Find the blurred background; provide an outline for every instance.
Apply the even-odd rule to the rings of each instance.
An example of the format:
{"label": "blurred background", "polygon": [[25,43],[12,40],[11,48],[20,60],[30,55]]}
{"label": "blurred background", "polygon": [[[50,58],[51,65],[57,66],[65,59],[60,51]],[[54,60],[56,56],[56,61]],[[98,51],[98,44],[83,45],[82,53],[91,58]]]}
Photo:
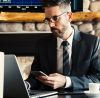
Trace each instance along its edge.
{"label": "blurred background", "polygon": [[[28,2],[24,2],[24,6],[20,6],[21,2],[21,0],[14,0],[12,3],[11,0],[0,0],[0,12],[1,10],[0,19],[0,38],[5,42],[0,42],[1,45],[0,50],[5,52],[7,54],[12,53],[12,54],[14,53],[12,49],[10,52],[6,49],[5,49],[8,44],[8,43],[6,42],[11,38],[7,36],[9,36],[13,34],[17,35],[15,36],[20,36],[20,33],[22,36],[22,34],[27,36],[28,33],[28,35],[35,34],[39,34],[38,36],[43,33],[44,34],[50,33],[50,29],[48,25],[47,25],[41,21],[38,22],[38,18],[37,21],[23,21],[17,22],[19,21],[14,21],[13,17],[12,16],[13,22],[8,21],[6,20],[10,18],[7,17],[7,12],[12,13],[10,12],[25,13],[29,12],[32,13],[36,13],[37,16],[37,13],[43,13],[42,6],[42,2],[41,2],[38,0],[36,4],[36,0],[34,6],[29,6],[32,5],[32,2],[30,3],[26,0]],[[72,21],[72,25],[76,28],[85,33],[91,34],[100,37],[100,0],[72,0],[72,8],[73,14],[75,13],[76,20],[74,21]],[[17,56],[21,71],[22,71],[23,77],[25,79],[27,78],[31,68],[31,65],[34,59],[34,55],[23,55],[19,54],[21,55],[15,55]],[[11,41],[16,40],[18,40],[17,37],[14,36]],[[84,19],[83,18],[82,14],[88,17],[88,18]],[[26,42],[25,42],[26,45],[30,44]],[[14,5],[13,7],[10,5]],[[39,20],[43,20],[41,19],[39,18]],[[10,48],[12,47],[7,46]],[[4,21],[5,19],[6,21],[6,22]],[[3,39],[4,38],[5,38],[4,41]],[[24,43],[24,42],[25,41],[21,42]],[[6,45],[3,45],[4,43]],[[3,37],[4,36],[5,36],[7,37]],[[17,46],[20,47],[22,46]],[[77,16],[78,14],[78,18]],[[89,18],[89,20],[87,19]],[[4,6],[5,5],[7,6]],[[34,16],[33,17],[34,19]],[[20,38],[21,40],[21,37]],[[8,40],[7,39],[8,38]]]}

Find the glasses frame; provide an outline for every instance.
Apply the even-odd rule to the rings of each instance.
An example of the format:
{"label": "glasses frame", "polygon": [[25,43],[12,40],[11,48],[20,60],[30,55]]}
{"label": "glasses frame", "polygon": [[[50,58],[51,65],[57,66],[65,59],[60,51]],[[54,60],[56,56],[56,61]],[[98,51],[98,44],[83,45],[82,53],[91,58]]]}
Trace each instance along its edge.
{"label": "glasses frame", "polygon": [[51,18],[46,18],[44,19],[44,23],[47,24],[51,22],[53,22],[53,23],[58,21],[60,17],[61,16],[66,13],[67,13],[69,12],[64,12],[59,15],[52,16]]}

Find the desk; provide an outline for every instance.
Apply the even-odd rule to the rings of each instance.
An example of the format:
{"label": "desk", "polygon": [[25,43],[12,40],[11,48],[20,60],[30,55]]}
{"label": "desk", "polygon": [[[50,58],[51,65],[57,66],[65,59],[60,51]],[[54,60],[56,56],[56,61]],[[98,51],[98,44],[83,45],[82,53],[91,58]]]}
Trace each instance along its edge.
{"label": "desk", "polygon": [[96,96],[88,96],[84,94],[75,94],[73,95],[56,95],[45,97],[46,98],[100,98],[100,95]]}
{"label": "desk", "polygon": [[[63,94],[65,95],[55,95],[44,97],[42,98],[100,98],[100,95],[96,96],[88,96],[84,94],[71,94],[73,95],[69,94],[71,95],[65,94],[67,95]],[[3,97],[6,98],[11,98],[9,97]],[[34,98],[36,98],[35,96]]]}

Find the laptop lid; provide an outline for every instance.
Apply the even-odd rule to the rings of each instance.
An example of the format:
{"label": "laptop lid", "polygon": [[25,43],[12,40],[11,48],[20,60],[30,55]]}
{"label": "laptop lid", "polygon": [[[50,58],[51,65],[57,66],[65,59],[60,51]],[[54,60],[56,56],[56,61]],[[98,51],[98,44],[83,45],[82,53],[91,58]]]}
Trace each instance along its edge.
{"label": "laptop lid", "polygon": [[59,93],[55,91],[32,91],[31,94],[33,95],[29,95],[28,91],[27,90],[23,79],[20,71],[19,68],[16,57],[15,55],[5,55],[4,66],[4,98],[6,97],[7,98],[35,98],[39,97],[37,98],[42,97],[42,98],[44,97],[52,95]]}
{"label": "laptop lid", "polygon": [[29,96],[23,80],[22,77],[21,73],[20,72],[16,58],[14,55],[5,55],[4,66],[4,98],[6,97],[9,98],[29,98]]}

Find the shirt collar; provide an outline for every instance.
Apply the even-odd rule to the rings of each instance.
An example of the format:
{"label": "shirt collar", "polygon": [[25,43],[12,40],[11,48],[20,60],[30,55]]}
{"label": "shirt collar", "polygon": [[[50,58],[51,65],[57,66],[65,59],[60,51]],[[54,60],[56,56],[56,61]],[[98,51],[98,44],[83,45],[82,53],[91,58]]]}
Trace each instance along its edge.
{"label": "shirt collar", "polygon": [[[72,28],[72,33],[70,37],[66,40],[69,44],[71,47],[72,45],[72,43],[74,34],[74,30]],[[60,48],[61,44],[63,41],[64,40],[58,37],[57,38],[57,48]]]}

